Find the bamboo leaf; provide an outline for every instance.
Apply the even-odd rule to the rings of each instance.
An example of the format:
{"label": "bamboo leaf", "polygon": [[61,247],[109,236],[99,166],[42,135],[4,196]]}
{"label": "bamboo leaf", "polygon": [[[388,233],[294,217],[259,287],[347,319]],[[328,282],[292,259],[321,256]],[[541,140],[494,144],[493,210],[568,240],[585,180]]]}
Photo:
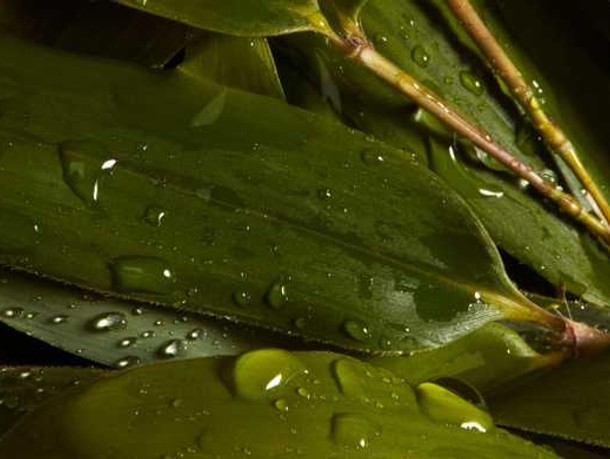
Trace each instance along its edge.
{"label": "bamboo leaf", "polygon": [[338,354],[326,353],[292,353],[270,349],[248,353],[237,359],[203,359],[148,366],[104,377],[90,384],[65,393],[26,417],[0,440],[0,457],[4,459],[18,455],[51,459],[70,457],[91,458],[109,453],[117,457],[157,458],[161,455],[177,455],[187,451],[193,458],[214,456],[263,458],[297,454],[305,458],[332,457],[348,454],[363,454],[371,458],[397,457],[407,451],[414,457],[442,459],[457,456],[484,458],[493,449],[494,457],[553,458],[554,454],[494,427],[487,414],[469,403],[433,384],[427,383],[414,388],[389,372]]}
{"label": "bamboo leaf", "polygon": [[162,309],[158,307],[146,307],[128,302],[99,296],[23,274],[3,270],[0,274],[0,321],[35,338],[95,362],[119,368],[158,360],[177,358],[190,358],[223,355],[237,355],[251,349],[279,344],[278,337],[274,338],[246,327],[170,309]]}
{"label": "bamboo leaf", "polygon": [[122,4],[142,10],[152,14],[176,20],[186,24],[204,29],[227,34],[250,37],[276,35],[294,32],[319,29],[324,30],[328,27],[321,13],[317,0],[200,0],[188,2],[181,2],[169,0],[115,0]]}
{"label": "bamboo leaf", "polygon": [[[445,129],[432,117],[391,91],[365,71],[336,53],[313,34],[282,38],[285,52],[314,80],[322,82],[320,90],[323,95],[333,93],[333,107],[342,113],[348,123],[400,148],[404,148],[429,166],[466,199],[480,217],[496,243],[516,258],[532,267],[554,284],[564,286],[571,292],[595,303],[610,305],[610,286],[605,280],[610,274],[610,267],[606,250],[555,213],[483,152],[462,143],[454,143],[453,134]],[[394,0],[371,0],[363,10],[363,23],[368,35],[378,50],[439,93],[473,119],[477,119],[517,157],[531,165],[553,181],[560,174],[553,161],[549,161],[543,147],[530,132],[522,117],[511,105],[475,52],[470,51],[463,41],[460,26],[449,21],[440,2],[401,2]],[[595,140],[604,128],[586,128],[581,121],[590,119],[562,108],[570,116],[566,123],[571,137],[581,142],[578,150],[592,155],[605,149]],[[593,163],[591,171],[602,184],[609,180],[602,175],[604,170]],[[543,84],[549,105],[558,106],[553,100],[551,84]],[[485,10],[491,24],[494,12]],[[605,160],[598,154],[597,162],[602,165]],[[563,88],[564,77],[555,84]],[[542,81],[535,72],[530,78]],[[575,135],[570,124],[579,128]],[[562,67],[563,59],[556,63]]]}
{"label": "bamboo leaf", "polygon": [[532,380],[523,383],[489,400],[492,413],[502,425],[539,433],[547,434],[603,446],[610,447],[610,401],[608,395],[610,384],[610,354],[607,352],[602,355],[590,359],[569,363],[551,372],[547,372]]}
{"label": "bamboo leaf", "polygon": [[37,48],[6,37],[0,45],[0,71],[9,97],[3,104],[2,142],[8,146],[0,160],[1,262],[101,292],[253,324],[348,348],[379,352],[401,352],[443,345],[496,318],[530,320],[563,330],[563,320],[534,307],[508,280],[494,246],[474,216],[457,195],[401,152],[278,101],[182,76],[179,70],[170,76],[149,73],[110,62],[98,62]]}

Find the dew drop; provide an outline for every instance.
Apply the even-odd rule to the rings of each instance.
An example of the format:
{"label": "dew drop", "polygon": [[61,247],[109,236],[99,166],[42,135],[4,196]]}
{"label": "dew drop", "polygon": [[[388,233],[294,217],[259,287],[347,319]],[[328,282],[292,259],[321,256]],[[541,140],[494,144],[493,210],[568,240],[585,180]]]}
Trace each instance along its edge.
{"label": "dew drop", "polygon": [[144,221],[148,224],[152,226],[159,227],[161,226],[167,214],[167,213],[163,208],[156,206],[149,206],[146,210],[144,216]]}
{"label": "dew drop", "polygon": [[90,326],[94,331],[109,331],[118,330],[126,328],[127,324],[127,318],[123,313],[119,312],[109,312],[97,316],[91,321]]}
{"label": "dew drop", "polygon": [[233,292],[232,298],[234,303],[238,306],[241,307],[247,307],[251,302],[251,295],[247,290],[243,289],[240,288]]}
{"label": "dew drop", "polygon": [[141,362],[140,358],[135,356],[127,356],[116,361],[114,366],[119,369],[131,367],[140,364]]}
{"label": "dew drop", "polygon": [[287,400],[285,399],[279,399],[274,402],[274,407],[280,411],[289,411],[289,405]]}
{"label": "dew drop", "polygon": [[549,183],[554,185],[557,184],[558,179],[556,174],[553,170],[549,169],[544,169],[540,171],[539,170],[538,174],[542,179]]}
{"label": "dew drop", "polygon": [[177,357],[182,354],[186,351],[186,346],[183,340],[175,339],[167,342],[160,347],[157,354],[160,358],[173,358]]}
{"label": "dew drop", "polygon": [[267,349],[249,352],[243,355],[236,361],[233,371],[233,378],[237,394],[244,399],[253,400],[266,399],[270,394],[274,394],[302,374],[307,374],[307,369],[304,363],[297,357],[286,351],[275,349]]}
{"label": "dew drop", "polygon": [[365,164],[373,166],[376,165],[380,165],[384,163],[385,159],[383,155],[376,150],[372,149],[365,149],[361,154],[361,159]]}
{"label": "dew drop", "polygon": [[15,318],[19,318],[23,316],[24,312],[25,311],[21,308],[17,307],[13,307],[9,308],[6,308],[1,311],[0,314],[3,318],[11,319]]}
{"label": "dew drop", "polygon": [[430,57],[426,50],[421,46],[417,44],[412,51],[411,56],[412,60],[419,66],[423,68],[427,67],[430,61]]}
{"label": "dew drop", "polygon": [[61,324],[66,323],[69,319],[70,318],[66,315],[58,315],[51,317],[49,320],[50,323],[55,324]]}
{"label": "dew drop", "polygon": [[304,387],[299,387],[297,390],[297,394],[302,397],[308,400],[311,398],[311,393]]}
{"label": "dew drop", "polygon": [[339,389],[345,396],[360,398],[367,395],[361,376],[362,372],[358,363],[349,359],[341,359],[334,361],[331,365],[331,373],[336,382]]}
{"label": "dew drop", "polygon": [[502,190],[498,187],[487,186],[486,188],[479,188],[479,194],[484,197],[500,198],[504,196],[504,191]]}
{"label": "dew drop", "polygon": [[131,292],[154,293],[162,294],[171,291],[173,285],[174,279],[173,273],[166,262],[160,258],[136,256],[129,256],[116,258],[111,265],[113,288],[121,292]]}
{"label": "dew drop", "polygon": [[118,347],[123,348],[127,348],[132,346],[136,344],[137,342],[137,338],[135,337],[129,337],[123,339],[119,341],[118,346]]}
{"label": "dew drop", "polygon": [[287,293],[287,289],[285,283],[278,281],[271,286],[267,292],[266,297],[266,301],[269,306],[274,309],[278,310],[284,306],[288,299]]}
{"label": "dew drop", "polygon": [[346,321],[343,325],[343,329],[349,337],[357,341],[364,342],[370,339],[370,331],[366,323],[362,321],[354,319]]}
{"label": "dew drop", "polygon": [[473,73],[466,71],[462,71],[459,75],[460,82],[463,87],[470,92],[478,96],[483,94],[484,88],[481,82]]}
{"label": "dew drop", "polygon": [[329,200],[333,198],[333,193],[331,189],[327,188],[320,188],[317,193],[318,197],[322,200]]}
{"label": "dew drop", "polygon": [[204,329],[200,328],[196,328],[187,333],[186,338],[189,341],[193,341],[198,340],[204,338],[207,334],[207,333]]}
{"label": "dew drop", "polygon": [[369,447],[370,443],[374,437],[379,436],[381,432],[379,428],[374,425],[365,415],[354,413],[340,413],[334,415],[331,422],[331,433],[334,441],[344,446],[362,449]]}

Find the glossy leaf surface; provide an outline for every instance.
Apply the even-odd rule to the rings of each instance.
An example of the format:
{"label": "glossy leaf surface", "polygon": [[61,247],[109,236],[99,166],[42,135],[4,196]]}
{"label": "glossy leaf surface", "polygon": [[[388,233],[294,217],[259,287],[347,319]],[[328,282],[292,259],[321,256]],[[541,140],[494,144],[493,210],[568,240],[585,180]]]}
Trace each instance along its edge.
{"label": "glossy leaf surface", "polygon": [[[175,310],[156,307],[145,307],[125,301],[100,296],[23,274],[5,271],[0,273],[0,321],[14,328],[62,349],[95,362],[119,368],[158,360],[203,357],[221,355],[237,355],[248,350],[273,345],[279,345],[280,338],[269,336],[265,333],[230,323]],[[290,346],[288,341],[283,340],[282,346]]]}
{"label": "glossy leaf surface", "polygon": [[339,354],[323,353],[294,353],[270,349],[248,353],[237,359],[202,359],[147,366],[102,378],[92,384],[68,392],[26,417],[0,441],[0,458],[5,459],[19,454],[50,459],[73,457],[87,459],[109,454],[116,458],[136,457],[143,459],[185,454],[195,458],[219,455],[224,458],[250,457],[255,458],[284,457],[298,454],[303,458],[337,457],[362,454],[369,458],[397,457],[408,450],[413,458],[455,458],[456,454],[466,457],[483,458],[493,449],[496,458],[551,458],[555,455],[488,424],[488,415],[472,405],[432,384],[415,388],[388,372]]}
{"label": "glossy leaf surface", "polygon": [[597,357],[567,364],[551,372],[547,372],[533,380],[524,383],[489,400],[491,410],[497,421],[503,425],[534,432],[553,435],[603,446],[610,447],[610,400],[608,396],[610,387],[610,352]]}
{"label": "glossy leaf surface", "polygon": [[100,291],[202,313],[209,313],[355,349],[397,352],[439,346],[501,316],[545,321],[508,281],[499,258],[486,233],[459,197],[431,174],[397,151],[278,101],[236,91],[176,73],[159,76],[108,63],[100,63],[46,51],[6,38],[2,44],[2,75],[9,95],[3,103],[0,203],[3,262]]}
{"label": "glossy leaf surface", "polygon": [[[520,261],[529,265],[555,285],[563,285],[571,292],[593,302],[606,305],[610,303],[608,254],[597,243],[559,215],[484,153],[462,142],[454,142],[454,137],[433,118],[393,91],[357,65],[338,54],[321,39],[310,34],[288,37],[282,40],[284,52],[314,81],[320,81],[320,92],[345,119],[347,123],[411,153],[445,180],[466,199],[480,217],[496,243]],[[489,132],[519,158],[551,180],[561,177],[560,169],[537,140],[535,134],[475,51],[464,42],[464,32],[459,24],[450,21],[442,2],[404,2],[396,0],[371,0],[362,11],[363,24],[369,38],[376,49],[428,86]],[[602,143],[604,129],[586,121],[592,116],[584,110],[571,110],[581,104],[563,104],[561,111],[571,132],[576,130],[580,150],[591,156],[592,171],[604,188],[610,180],[605,173],[603,153],[606,143]],[[519,61],[528,71],[528,77],[543,87],[547,104],[554,108],[559,106],[553,94],[553,87],[564,88],[565,78],[545,80],[527,59],[528,42],[524,42],[524,50],[518,49]],[[502,20],[487,1],[489,9],[484,11],[492,26]],[[594,75],[593,82],[602,94],[606,92],[586,59],[582,67]],[[524,13],[513,18],[516,24],[519,17],[536,22]],[[578,98],[579,92],[570,90],[570,97]],[[500,37],[506,36],[506,31],[498,26]],[[580,80],[576,79],[572,85],[580,88]],[[565,66],[562,58],[555,65]]]}

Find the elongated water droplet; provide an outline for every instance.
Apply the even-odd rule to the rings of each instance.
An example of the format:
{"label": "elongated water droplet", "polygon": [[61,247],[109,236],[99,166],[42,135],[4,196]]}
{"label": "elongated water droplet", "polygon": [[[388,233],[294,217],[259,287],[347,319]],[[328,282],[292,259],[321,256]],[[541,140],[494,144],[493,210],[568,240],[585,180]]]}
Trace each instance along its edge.
{"label": "elongated water droplet", "polygon": [[491,186],[487,186],[484,188],[479,188],[479,194],[484,197],[500,198],[504,196],[504,191],[498,187]]}
{"label": "elongated water droplet", "polygon": [[289,405],[287,400],[285,399],[279,399],[274,402],[274,404],[275,408],[281,411],[288,411],[289,409]]}
{"label": "elongated water droplet", "polygon": [[123,339],[118,343],[118,347],[123,348],[127,348],[132,346],[136,344],[137,342],[137,338],[135,337],[128,337]]}
{"label": "elongated water droplet", "polygon": [[69,320],[69,316],[65,315],[57,315],[52,317],[48,320],[53,324],[62,324],[68,321]]}
{"label": "elongated water droplet", "polygon": [[348,320],[343,324],[343,328],[347,335],[354,340],[362,342],[366,341],[370,338],[371,334],[367,324],[360,320],[352,319],[353,320]]}
{"label": "elongated water droplet", "polygon": [[460,82],[464,88],[473,94],[478,96],[483,94],[484,90],[482,83],[475,75],[470,72],[466,71],[462,71],[459,75]]}
{"label": "elongated water droplet", "polygon": [[118,368],[125,368],[134,366],[140,364],[141,362],[140,358],[135,356],[127,356],[116,361],[115,363],[115,367]]}
{"label": "elongated water droplet", "polygon": [[183,341],[178,339],[174,339],[167,342],[160,347],[157,353],[159,357],[164,358],[173,358],[177,357],[186,351],[186,346]]}
{"label": "elongated water droplet", "polygon": [[24,313],[23,309],[19,307],[9,307],[11,308],[6,308],[1,311],[0,312],[0,316],[7,319],[18,318],[22,317]]}
{"label": "elongated water droplet", "polygon": [[207,126],[216,122],[222,114],[225,106],[227,93],[226,89],[223,89],[210,100],[204,106],[191,121],[191,127],[197,127]]}
{"label": "elongated water droplet", "polygon": [[336,381],[340,392],[350,397],[360,398],[366,396],[366,390],[361,378],[364,373],[361,369],[361,363],[349,359],[342,359],[334,361],[331,365],[331,373]]}
{"label": "elongated water droplet", "polygon": [[152,226],[160,227],[167,214],[167,213],[163,208],[156,206],[149,206],[146,210],[144,217],[145,222]]}
{"label": "elongated water droplet", "polygon": [[454,393],[470,403],[483,410],[487,410],[487,405],[481,393],[472,385],[460,379],[452,377],[435,378],[432,382]]}
{"label": "elongated water droplet", "polygon": [[108,312],[110,313],[105,313],[98,316],[93,319],[90,324],[91,328],[96,331],[106,331],[119,330],[127,327],[127,318],[123,313],[119,312]]}
{"label": "elongated water droplet", "polygon": [[274,309],[278,309],[282,308],[288,299],[287,290],[286,286],[282,281],[277,281],[271,286],[267,292],[266,297],[267,304]]}
{"label": "elongated water droplet", "polygon": [[104,148],[100,145],[92,141],[68,141],[59,145],[59,151],[64,180],[73,192],[77,196],[85,203],[90,206],[94,205],[99,201],[100,181],[103,175],[111,171],[117,163],[117,159],[105,157],[106,153]]}
{"label": "elongated water droplet", "polygon": [[198,340],[204,338],[207,334],[207,333],[204,329],[200,328],[196,328],[187,333],[186,338],[187,340],[192,341]]}
{"label": "elongated water droplet", "polygon": [[235,388],[238,395],[248,400],[260,400],[276,393],[300,375],[307,374],[307,369],[304,363],[294,355],[286,351],[275,349],[268,349],[249,352],[241,356],[234,365],[233,376]]}
{"label": "elongated water droplet", "polygon": [[412,60],[419,66],[424,68],[428,66],[430,61],[430,57],[426,50],[422,46],[418,45],[413,48],[411,55]]}
{"label": "elongated water droplet", "polygon": [[113,280],[113,288],[121,292],[165,293],[171,291],[174,281],[173,273],[166,262],[160,258],[135,256],[128,256],[115,259],[111,265]]}
{"label": "elongated water droplet", "polygon": [[381,429],[373,424],[364,414],[352,413],[340,413],[334,415],[331,422],[331,431],[333,440],[338,443],[344,446],[362,449],[369,447],[372,440],[381,433]]}
{"label": "elongated water droplet", "polygon": [[40,227],[32,220],[14,211],[0,207],[0,250],[4,252],[25,252],[35,247],[40,240],[41,232]]}

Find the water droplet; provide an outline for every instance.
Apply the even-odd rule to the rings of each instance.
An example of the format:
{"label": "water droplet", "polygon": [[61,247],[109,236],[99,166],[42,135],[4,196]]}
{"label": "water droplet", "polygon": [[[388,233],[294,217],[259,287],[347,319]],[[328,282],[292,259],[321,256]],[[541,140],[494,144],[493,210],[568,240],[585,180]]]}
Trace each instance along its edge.
{"label": "water droplet", "polygon": [[162,225],[163,221],[167,214],[165,210],[157,206],[149,206],[146,210],[144,217],[144,221],[150,225],[158,227]]}
{"label": "water droplet", "polygon": [[363,414],[351,413],[340,413],[333,416],[331,423],[331,427],[332,437],[334,441],[345,446],[361,449],[367,448],[374,437],[379,436],[381,432],[380,428],[376,426]]}
{"label": "water droplet", "polygon": [[118,347],[123,348],[127,348],[132,346],[136,344],[137,342],[137,338],[135,337],[130,337],[122,339],[118,344]]}
{"label": "water droplet", "polygon": [[186,346],[183,341],[178,339],[174,339],[167,342],[160,347],[157,353],[160,358],[173,358],[177,357],[186,351]]}
{"label": "water droplet", "polygon": [[452,392],[472,404],[483,410],[487,410],[487,405],[481,393],[472,385],[460,379],[452,377],[443,377],[432,380],[432,382]]}
{"label": "water droplet", "polygon": [[9,307],[11,308],[6,308],[1,311],[0,314],[3,317],[9,319],[22,317],[24,313],[24,309],[17,307]]}
{"label": "water droplet", "polygon": [[444,424],[454,424],[466,429],[475,429],[484,432],[494,428],[493,420],[487,412],[470,403],[449,390],[437,384],[427,382],[419,385],[416,389],[418,403],[421,411],[431,419]]}
{"label": "water droplet", "polygon": [[368,165],[379,165],[384,163],[385,159],[383,155],[378,151],[374,149],[365,149],[361,154],[361,158],[364,163]]}
{"label": "water droplet", "polygon": [[134,366],[140,364],[141,362],[140,358],[135,356],[127,356],[116,361],[115,363],[115,367],[120,369]]}
{"label": "water droplet", "polygon": [[237,306],[242,307],[247,307],[251,302],[251,295],[247,290],[243,289],[238,289],[233,293],[232,297],[233,301]]}
{"label": "water droplet", "polygon": [[187,333],[186,338],[186,339],[190,341],[194,341],[200,339],[201,339],[207,335],[207,333],[204,329],[200,328],[196,328]]}
{"label": "water droplet", "polygon": [[557,184],[558,179],[556,174],[553,170],[549,169],[544,169],[540,171],[539,170],[538,175],[544,180],[549,183],[553,184]]}
{"label": "water droplet", "polygon": [[363,342],[370,339],[370,331],[366,323],[360,320],[352,319],[353,320],[348,320],[343,324],[343,328],[349,337],[357,341]]}
{"label": "water droplet", "polygon": [[104,148],[100,145],[92,141],[67,141],[59,145],[59,152],[62,168],[64,180],[71,190],[77,196],[85,203],[92,206],[98,203],[100,184],[104,174],[110,173],[117,163],[117,159],[112,159],[104,158],[106,153]]}
{"label": "water droplet", "polygon": [[467,71],[462,71],[459,75],[460,82],[464,88],[473,94],[478,96],[483,94],[484,88],[481,81],[472,73]]}
{"label": "water droplet", "polygon": [[91,328],[96,331],[110,331],[124,329],[127,325],[127,321],[126,317],[123,313],[119,312],[108,312],[110,313],[105,313],[98,316],[93,319],[90,324]]}
{"label": "water droplet", "polygon": [[299,387],[297,390],[297,394],[302,397],[308,400],[311,398],[311,394],[307,389],[303,387]]}
{"label": "water droplet", "polygon": [[155,332],[151,330],[146,330],[148,331],[144,331],[140,334],[141,338],[146,339],[152,338],[155,336]]}
{"label": "water droplet", "polygon": [[41,233],[40,228],[34,221],[18,213],[8,209],[0,208],[0,249],[4,252],[23,252],[33,248],[39,242]]}
{"label": "water droplet", "polygon": [[307,369],[302,361],[292,354],[286,351],[275,349],[267,349],[249,352],[241,356],[234,365],[233,377],[237,394],[245,399],[254,400],[266,399],[271,394],[276,393],[300,375],[307,374]]}
{"label": "water droplet", "polygon": [[286,399],[279,399],[274,402],[274,404],[275,408],[281,411],[288,411],[289,409],[289,405]]}
{"label": "water droplet", "polygon": [[500,198],[504,196],[504,191],[502,190],[498,187],[487,186],[486,188],[479,188],[479,194],[484,197],[487,197]]}
{"label": "water droplet", "polygon": [[115,259],[111,265],[113,281],[113,288],[121,292],[163,293],[167,293],[171,290],[174,281],[172,272],[166,262],[160,258],[136,256],[128,256]]}
{"label": "water droplet", "polygon": [[57,315],[52,317],[48,320],[53,324],[61,324],[66,323],[69,319],[70,318],[66,315]]}
{"label": "water droplet", "polygon": [[329,200],[333,198],[333,193],[331,189],[327,188],[320,188],[317,193],[319,198],[323,200]]}
{"label": "water droplet", "polygon": [[278,309],[282,308],[288,299],[287,293],[287,289],[285,283],[278,281],[271,286],[267,292],[266,297],[267,304],[274,309]]}
{"label": "water droplet", "polygon": [[361,376],[364,372],[361,362],[345,358],[334,361],[331,365],[331,373],[336,381],[340,391],[347,396],[352,397],[361,398],[367,396],[367,394]]}
{"label": "water droplet", "polygon": [[418,45],[413,48],[411,55],[412,60],[419,66],[424,68],[428,66],[430,61],[430,57],[426,50],[422,46]]}

